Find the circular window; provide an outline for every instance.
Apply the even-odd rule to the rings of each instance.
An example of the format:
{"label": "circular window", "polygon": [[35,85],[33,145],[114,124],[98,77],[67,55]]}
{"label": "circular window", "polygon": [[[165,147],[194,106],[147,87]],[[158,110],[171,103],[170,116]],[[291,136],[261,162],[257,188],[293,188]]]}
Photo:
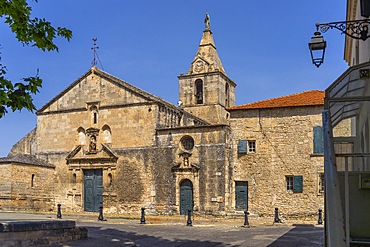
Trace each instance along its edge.
{"label": "circular window", "polygon": [[194,145],[194,139],[192,137],[188,136],[184,136],[181,140],[181,144],[184,149],[189,150],[193,149]]}

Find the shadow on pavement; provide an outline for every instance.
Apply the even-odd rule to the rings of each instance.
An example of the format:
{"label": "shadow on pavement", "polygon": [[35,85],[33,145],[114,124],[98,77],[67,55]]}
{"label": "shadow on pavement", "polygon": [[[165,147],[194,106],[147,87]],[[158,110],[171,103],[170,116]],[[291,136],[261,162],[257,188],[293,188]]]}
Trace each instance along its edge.
{"label": "shadow on pavement", "polygon": [[88,230],[89,239],[71,241],[61,244],[53,245],[60,247],[101,247],[105,246],[114,247],[119,246],[134,247],[138,246],[142,247],[151,246],[172,247],[176,246],[207,247],[211,246],[218,247],[237,247],[237,245],[226,245],[223,243],[217,242],[196,240],[184,239],[176,239],[172,240],[166,239],[159,237],[146,234],[139,234],[134,232],[124,231],[117,230],[117,229],[97,227],[86,227]]}
{"label": "shadow on pavement", "polygon": [[[294,225],[294,228],[292,229],[269,245],[267,247],[297,247],[295,246],[304,247],[324,247],[324,232],[322,227],[315,227],[312,225]],[[310,239],[310,241],[307,240]]]}

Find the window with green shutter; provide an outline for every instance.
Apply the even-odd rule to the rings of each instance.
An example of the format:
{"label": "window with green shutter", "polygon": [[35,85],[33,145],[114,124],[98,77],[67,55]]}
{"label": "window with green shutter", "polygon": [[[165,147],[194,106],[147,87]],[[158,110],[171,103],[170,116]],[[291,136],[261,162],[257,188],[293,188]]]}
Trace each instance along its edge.
{"label": "window with green shutter", "polygon": [[247,140],[239,140],[238,143],[238,152],[239,154],[243,154],[247,153]]}
{"label": "window with green shutter", "polygon": [[293,191],[295,193],[302,193],[303,191],[303,176],[286,176],[286,187],[287,191]]}
{"label": "window with green shutter", "polygon": [[324,152],[323,137],[323,131],[322,126],[317,126],[313,127],[313,144],[314,148],[313,149],[313,153],[317,154],[321,154]]}
{"label": "window with green shutter", "polygon": [[294,176],[293,179],[293,192],[298,193],[302,193],[303,191],[303,176]]}

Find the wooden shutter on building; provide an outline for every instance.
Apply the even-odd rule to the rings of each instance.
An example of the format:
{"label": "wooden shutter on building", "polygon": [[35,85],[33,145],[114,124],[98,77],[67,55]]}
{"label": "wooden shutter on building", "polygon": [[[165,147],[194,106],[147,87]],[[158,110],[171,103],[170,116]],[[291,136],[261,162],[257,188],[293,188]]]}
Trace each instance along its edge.
{"label": "wooden shutter on building", "polygon": [[323,133],[322,126],[315,126],[314,128],[313,126],[314,144],[314,153],[317,154],[322,154],[324,152],[323,137]]}
{"label": "wooden shutter on building", "polygon": [[293,192],[298,193],[302,193],[303,191],[303,176],[294,176],[293,179]]}
{"label": "wooden shutter on building", "polygon": [[238,152],[239,154],[243,154],[247,153],[247,140],[239,140],[238,143]]}

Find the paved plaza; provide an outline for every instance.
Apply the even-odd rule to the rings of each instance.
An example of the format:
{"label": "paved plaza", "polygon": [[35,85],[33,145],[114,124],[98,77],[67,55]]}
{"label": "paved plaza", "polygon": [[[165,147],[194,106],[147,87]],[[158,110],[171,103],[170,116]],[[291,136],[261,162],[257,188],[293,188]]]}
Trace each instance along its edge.
{"label": "paved plaza", "polygon": [[[186,217],[168,218],[162,217],[147,217],[147,224],[140,224],[140,219],[107,218],[107,221],[97,221],[96,217],[88,216],[75,216],[63,216],[63,219],[68,219],[75,220],[78,227],[86,227],[88,230],[88,239],[68,242],[54,246],[72,247],[111,246],[138,246],[142,247],[151,246],[189,246],[193,247],[202,246],[225,246],[236,247],[253,246],[258,247],[267,246],[276,247],[311,246],[316,247],[323,246],[323,227],[310,224],[294,224],[288,223],[275,225],[264,222],[251,220],[251,227],[247,228],[243,227],[243,219],[225,220],[227,219],[193,219],[193,226],[186,226]],[[0,221],[19,220],[35,220],[56,219],[53,215],[43,215],[12,213],[0,213]]]}

